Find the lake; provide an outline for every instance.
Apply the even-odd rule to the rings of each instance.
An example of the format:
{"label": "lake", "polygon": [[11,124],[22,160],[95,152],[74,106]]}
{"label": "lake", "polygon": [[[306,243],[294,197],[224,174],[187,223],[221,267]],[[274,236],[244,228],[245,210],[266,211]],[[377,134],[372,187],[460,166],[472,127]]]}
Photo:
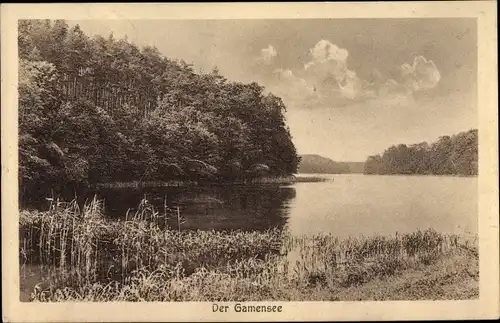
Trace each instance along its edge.
{"label": "lake", "polygon": [[288,205],[289,214],[287,225],[293,233],[307,233],[330,232],[338,236],[386,234],[392,234],[396,232],[410,232],[419,229],[431,228],[441,232],[462,234],[467,233],[476,234],[478,229],[478,184],[477,177],[419,176],[388,176],[353,174],[346,175],[328,175],[335,181],[320,183],[297,183],[294,187],[296,196]]}
{"label": "lake", "polygon": [[[238,229],[245,230],[265,230],[275,227],[286,228],[294,235],[307,235],[328,232],[340,237],[357,236],[390,235],[422,229],[432,228],[442,233],[477,234],[478,227],[477,204],[477,177],[397,176],[388,176],[348,174],[344,175],[298,175],[303,176],[321,176],[328,180],[324,182],[300,182],[290,185],[219,185],[191,187],[135,189],[100,189],[96,195],[104,200],[106,216],[123,219],[128,209],[136,208],[144,197],[161,213],[166,203],[173,217],[166,222],[173,228],[177,228],[177,208],[182,218],[181,229],[222,230]],[[27,301],[36,283],[43,280],[44,268],[37,264],[28,264],[21,266],[21,300]],[[286,256],[293,260],[296,254],[290,251]],[[90,192],[86,198],[91,198],[95,192]]]}
{"label": "lake", "polygon": [[171,227],[177,228],[176,211],[178,207],[183,220],[180,229],[223,230],[237,229],[248,230],[263,230],[274,227],[286,227],[294,234],[312,234],[326,232],[342,237],[356,235],[392,234],[429,228],[448,233],[477,233],[478,222],[477,209],[478,200],[477,177],[417,176],[388,176],[353,174],[340,175],[298,175],[302,176],[320,176],[330,180],[323,182],[301,182],[290,185],[257,185],[253,186],[233,185],[220,185],[189,187],[134,189],[100,189],[96,194],[105,201],[105,212],[112,217],[123,217],[128,209],[136,208],[144,196],[161,213],[165,204],[174,211],[168,223]]}

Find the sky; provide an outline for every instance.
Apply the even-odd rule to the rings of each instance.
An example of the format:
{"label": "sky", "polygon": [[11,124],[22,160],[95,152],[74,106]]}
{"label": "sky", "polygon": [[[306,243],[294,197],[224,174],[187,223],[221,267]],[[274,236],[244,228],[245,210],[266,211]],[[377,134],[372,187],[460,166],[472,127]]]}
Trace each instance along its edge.
{"label": "sky", "polygon": [[271,92],[281,97],[287,108],[286,119],[299,154],[318,154],[339,161],[364,161],[370,155],[381,153],[391,145],[402,143],[412,144],[424,141],[432,142],[443,136],[478,127],[477,90],[477,28],[475,19],[443,18],[412,18],[404,19],[384,18],[379,19],[328,19],[222,20],[104,20],[68,21],[70,25],[78,24],[87,34],[108,36],[111,32],[117,38],[125,37],[138,45],[154,45],[167,57],[192,63],[198,71],[209,72],[216,66],[222,75],[233,81],[258,82]]}

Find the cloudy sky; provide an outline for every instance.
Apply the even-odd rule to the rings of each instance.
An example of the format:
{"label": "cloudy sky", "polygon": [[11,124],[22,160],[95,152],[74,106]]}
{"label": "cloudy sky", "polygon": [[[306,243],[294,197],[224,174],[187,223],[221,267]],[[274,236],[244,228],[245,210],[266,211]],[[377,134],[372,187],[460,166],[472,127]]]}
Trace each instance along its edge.
{"label": "cloudy sky", "polygon": [[126,37],[138,45],[154,45],[167,57],[183,59],[199,70],[210,71],[215,65],[227,79],[247,82],[256,81],[282,98],[287,107],[287,118],[298,153],[315,153],[338,160],[351,161],[364,161],[368,155],[379,153],[393,144],[433,141],[442,135],[451,134],[477,127],[477,38],[476,21],[472,19],[320,19],[298,20],[188,20],[180,21],[140,20],[76,21],[85,33],[107,35],[112,31],[115,37]]}

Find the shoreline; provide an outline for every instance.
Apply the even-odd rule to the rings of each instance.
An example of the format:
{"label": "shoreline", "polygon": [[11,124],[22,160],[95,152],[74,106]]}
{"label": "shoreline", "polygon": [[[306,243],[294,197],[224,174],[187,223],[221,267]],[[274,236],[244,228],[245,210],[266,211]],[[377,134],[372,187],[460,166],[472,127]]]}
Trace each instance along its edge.
{"label": "shoreline", "polygon": [[117,188],[143,188],[166,187],[189,187],[212,186],[240,186],[274,184],[279,184],[290,185],[299,182],[318,182],[331,181],[331,179],[318,177],[318,176],[289,176],[285,177],[268,177],[258,178],[248,182],[238,181],[159,181],[134,181],[120,182],[98,183],[89,185],[89,189],[110,188],[110,189]]}
{"label": "shoreline", "polygon": [[242,186],[275,184],[280,185],[291,185],[297,183],[306,183],[329,182],[334,181],[334,178],[329,178],[325,176],[347,176],[351,175],[360,176],[381,176],[404,177],[443,177],[447,178],[451,177],[464,178],[478,178],[478,175],[445,175],[423,174],[374,174],[352,173],[299,173],[294,175],[285,177],[266,177],[255,179],[249,182],[237,181],[195,181],[183,180],[161,181],[137,181],[115,182],[106,182],[89,184],[86,189],[112,189],[143,188],[195,187],[224,186]]}
{"label": "shoreline", "polygon": [[415,177],[419,176],[424,177],[459,177],[476,178],[480,175],[468,175],[446,174],[440,174],[442,175],[434,174],[376,174],[354,173],[299,173],[298,172],[297,177],[299,177],[303,175],[316,175],[320,176],[329,175],[355,175],[376,176],[408,176]]}

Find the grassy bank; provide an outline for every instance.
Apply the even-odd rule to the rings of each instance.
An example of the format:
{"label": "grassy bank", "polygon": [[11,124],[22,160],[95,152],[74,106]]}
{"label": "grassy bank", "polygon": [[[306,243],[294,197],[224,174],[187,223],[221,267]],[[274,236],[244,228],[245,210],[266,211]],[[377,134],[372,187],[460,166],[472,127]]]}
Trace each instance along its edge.
{"label": "grassy bank", "polygon": [[30,290],[32,300],[39,301],[83,300],[88,301],[234,301],[257,300],[364,300],[419,299],[468,299],[478,297],[478,252],[475,244],[458,236],[440,234],[431,230],[391,236],[339,238],[329,235],[294,237],[281,230],[253,232],[176,231],[165,227],[164,219],[168,211],[158,212],[143,202],[136,212],[128,215],[125,221],[111,221],[102,216],[100,202],[95,200],[79,211],[76,203],[61,204],[56,202],[48,212],[22,211],[20,221],[21,268],[29,264],[40,264],[45,278]]}

